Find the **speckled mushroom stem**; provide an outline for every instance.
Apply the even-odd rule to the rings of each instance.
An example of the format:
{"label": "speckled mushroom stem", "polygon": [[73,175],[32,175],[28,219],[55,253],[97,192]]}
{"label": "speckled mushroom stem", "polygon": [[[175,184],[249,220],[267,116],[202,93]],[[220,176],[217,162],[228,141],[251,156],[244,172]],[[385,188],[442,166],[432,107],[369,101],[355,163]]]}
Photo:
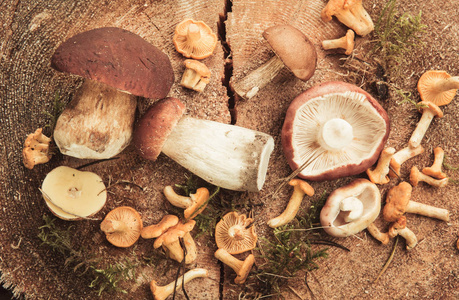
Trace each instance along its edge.
{"label": "speckled mushroom stem", "polygon": [[412,213],[422,215],[428,217],[434,218],[447,222],[449,221],[449,211],[445,209],[436,207],[429,205],[410,200],[406,208],[405,212],[408,213]]}
{"label": "speckled mushroom stem", "polygon": [[179,277],[175,286],[176,281],[175,280],[167,285],[163,286],[158,286],[155,280],[150,282],[150,288],[155,300],[164,300],[172,294],[174,290],[174,285],[177,291],[182,287],[183,284],[187,284],[190,281],[196,278],[204,277],[208,277],[208,270],[201,268],[196,268],[187,272],[182,276]]}

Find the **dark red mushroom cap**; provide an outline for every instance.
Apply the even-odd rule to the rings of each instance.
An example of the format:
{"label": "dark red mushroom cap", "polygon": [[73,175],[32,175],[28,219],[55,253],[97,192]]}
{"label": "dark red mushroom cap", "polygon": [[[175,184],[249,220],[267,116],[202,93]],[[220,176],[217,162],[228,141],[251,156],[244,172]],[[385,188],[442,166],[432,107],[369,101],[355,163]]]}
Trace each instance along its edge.
{"label": "dark red mushroom cap", "polygon": [[101,82],[120,90],[139,96],[156,99],[163,98],[167,95],[174,81],[174,73],[168,56],[136,34],[123,29],[111,27],[105,27],[91,30],[73,36],[58,47],[51,59],[51,66],[58,71],[69,73]]}
{"label": "dark red mushroom cap", "polygon": [[285,156],[292,169],[296,170],[304,164],[304,168],[298,176],[310,180],[331,180],[346,176],[354,175],[363,172],[376,162],[389,135],[390,127],[387,113],[372,96],[357,86],[342,82],[328,82],[313,87],[296,97],[291,103],[287,111],[282,131],[282,145]]}
{"label": "dark red mushroom cap", "polygon": [[140,119],[134,132],[133,142],[139,153],[143,158],[155,161],[161,152],[162,148],[168,137],[181,118],[186,109],[185,105],[178,99],[170,97],[161,100],[152,105]]}

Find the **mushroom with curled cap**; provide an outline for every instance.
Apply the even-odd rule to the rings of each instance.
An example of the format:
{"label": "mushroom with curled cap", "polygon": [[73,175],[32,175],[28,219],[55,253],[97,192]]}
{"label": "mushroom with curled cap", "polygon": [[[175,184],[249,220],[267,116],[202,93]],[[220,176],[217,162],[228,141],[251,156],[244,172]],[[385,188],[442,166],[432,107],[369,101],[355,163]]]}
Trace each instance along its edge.
{"label": "mushroom with curled cap", "polygon": [[391,147],[388,147],[383,150],[380,155],[377,165],[375,169],[367,169],[366,172],[371,182],[378,184],[384,184],[389,182],[390,180],[388,175],[390,170],[390,164],[392,157],[395,153],[395,149]]}
{"label": "mushroom with curled cap", "polygon": [[[185,223],[179,222],[174,227],[170,227],[157,238],[154,242],[153,247],[156,249],[162,246],[166,253],[168,257],[177,261],[182,262],[184,258],[186,264],[192,263],[196,259],[197,253],[196,246],[189,232],[193,229],[196,223],[194,220],[190,220]],[[187,253],[185,257],[184,251],[180,243],[180,238],[183,238]]]}
{"label": "mushroom with curled cap", "polygon": [[444,71],[435,71],[431,70],[424,73],[420,78],[418,82],[417,87],[419,93],[422,101],[425,101],[433,103],[438,106],[443,106],[449,104],[454,98],[459,87],[459,76],[452,77],[451,75]]}
{"label": "mushroom with curled cap", "polygon": [[337,39],[329,40],[322,41],[322,45],[323,49],[327,50],[340,48],[345,49],[345,53],[346,55],[350,55],[354,49],[354,38],[355,36],[354,31],[349,29],[346,34],[346,35],[342,37]]}
{"label": "mushroom with curled cap", "polygon": [[202,21],[197,21],[190,19],[186,19],[178,24],[176,27],[173,38],[173,42],[177,51],[187,58],[200,59],[204,59],[212,54],[217,44],[217,37],[209,26]]}
{"label": "mushroom with curled cap", "polygon": [[207,188],[203,187],[197,189],[195,193],[191,193],[189,197],[179,195],[173,190],[172,186],[166,186],[163,191],[166,198],[171,204],[177,207],[185,208],[184,215],[185,219],[192,219],[202,212],[206,208],[209,197],[209,192]]}
{"label": "mushroom with curled cap", "polygon": [[141,233],[141,237],[145,239],[147,239],[156,238],[160,236],[170,228],[178,224],[179,220],[178,216],[172,215],[165,215],[161,220],[159,223],[152,225],[147,226],[142,229]]}
{"label": "mushroom with curled cap", "polygon": [[215,238],[218,249],[219,248],[225,249],[229,254],[237,254],[254,249],[257,241],[257,235],[255,232],[255,226],[251,224],[254,222],[252,218],[247,218],[246,215],[235,212],[228,213],[217,223],[215,231]]}
{"label": "mushroom with curled cap", "polygon": [[256,69],[240,80],[231,85],[235,92],[244,99],[249,99],[256,95],[258,91],[264,87],[276,77],[285,66],[298,78],[303,81],[309,80],[315,72],[317,60],[317,54],[314,46],[310,40],[298,29],[290,25],[277,25],[268,28],[263,32],[263,36],[268,42],[275,54],[271,59]]}
{"label": "mushroom with curled cap", "polygon": [[320,214],[320,222],[326,232],[330,235],[337,237],[346,237],[357,233],[367,228],[378,217],[381,206],[381,195],[379,190],[375,184],[366,179],[361,178],[353,181],[347,185],[337,189],[330,194]]}
{"label": "mushroom with curled cap", "polygon": [[310,180],[329,180],[362,173],[376,162],[389,135],[389,121],[387,113],[371,95],[354,85],[342,82],[328,82],[310,88],[295,98],[291,103],[286,114],[281,135],[284,154],[290,166],[294,170],[300,169],[299,177]]}
{"label": "mushroom with curled cap", "polygon": [[209,82],[211,73],[206,65],[198,61],[190,59],[184,60],[185,69],[180,84],[181,85],[187,88],[192,89],[201,93]]}
{"label": "mushroom with curled cap", "polygon": [[54,131],[54,139],[61,152],[66,155],[82,158],[101,159],[113,157],[124,149],[129,144],[132,137],[137,100],[135,96],[158,99],[167,95],[174,81],[174,75],[170,61],[166,54],[136,34],[123,29],[111,27],[105,27],[84,32],[76,35],[63,42],[56,50],[51,59],[51,66],[58,71],[81,76],[86,79],[58,119]]}
{"label": "mushroom with curled cap", "polygon": [[410,176],[410,182],[413,186],[417,186],[419,182],[424,182],[432,186],[441,188],[447,186],[449,180],[448,178],[436,179],[430,176],[423,173],[415,166],[414,165],[411,169]]}
{"label": "mushroom with curled cap", "polygon": [[359,35],[364,36],[370,33],[374,28],[374,24],[370,16],[365,9],[362,4],[362,0],[329,0],[329,1],[322,11],[321,13],[321,17],[324,22],[328,22],[331,21],[333,16],[334,16],[342,23],[355,31],[355,33]]}
{"label": "mushroom with curled cap", "polygon": [[270,155],[274,147],[274,140],[270,135],[257,131],[233,125],[226,124],[184,116],[185,106],[181,101],[175,98],[165,98],[152,105],[140,119],[134,133],[133,141],[141,157],[155,161],[161,151],[182,166],[203,179],[214,185],[227,189],[241,191],[260,191],[265,180]]}
{"label": "mushroom with curled cap", "polygon": [[42,164],[47,163],[51,159],[51,155],[49,151],[49,143],[51,142],[51,138],[48,137],[42,133],[42,128],[38,128],[34,133],[28,135],[24,143],[23,154],[23,163],[26,168],[31,169],[38,164]]}
{"label": "mushroom with curled cap", "polygon": [[118,207],[109,212],[101,223],[100,228],[105,234],[108,241],[112,244],[118,247],[130,247],[139,239],[143,226],[142,219],[139,213],[134,208],[126,206]]}

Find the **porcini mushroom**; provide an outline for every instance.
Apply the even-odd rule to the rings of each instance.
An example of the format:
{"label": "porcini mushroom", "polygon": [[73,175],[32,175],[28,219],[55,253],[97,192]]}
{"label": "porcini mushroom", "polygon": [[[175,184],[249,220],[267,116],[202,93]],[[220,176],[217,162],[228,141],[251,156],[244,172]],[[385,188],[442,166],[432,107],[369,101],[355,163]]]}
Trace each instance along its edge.
{"label": "porcini mushroom", "polygon": [[84,218],[88,218],[94,215],[105,205],[107,194],[105,185],[100,177],[96,173],[85,171],[81,171],[65,166],[60,166],[48,173],[42,183],[41,191],[47,205],[53,214],[62,219],[67,220],[78,220]]}
{"label": "porcini mushroom", "polygon": [[383,184],[388,183],[390,179],[387,175],[388,174],[390,170],[389,166],[393,155],[394,155],[395,151],[395,149],[391,147],[388,147],[381,152],[380,157],[378,161],[378,163],[375,169],[367,169],[366,172],[371,182],[378,184]]}
{"label": "porcini mushroom", "polygon": [[398,235],[402,236],[406,241],[406,249],[409,250],[413,249],[417,244],[417,238],[415,234],[408,228],[406,226],[406,217],[402,215],[396,222],[392,223],[390,227],[389,228],[388,234],[390,238],[394,238]]}
{"label": "porcini mushroom", "polygon": [[255,258],[253,254],[249,254],[246,259],[242,261],[233,256],[224,249],[220,247],[215,253],[215,257],[226,265],[233,269],[236,272],[237,276],[234,281],[237,284],[241,284],[245,282],[248,275],[255,261]]}
{"label": "porcini mushroom", "polygon": [[100,228],[105,234],[108,241],[115,246],[124,248],[132,246],[140,237],[143,226],[142,219],[139,213],[134,208],[126,206],[122,206],[116,208],[109,212],[101,223]]}
{"label": "porcini mushroom", "polygon": [[159,223],[152,225],[147,226],[142,229],[141,234],[142,238],[147,239],[156,238],[158,237],[165,232],[170,228],[178,224],[179,220],[178,216],[172,215],[165,215],[161,220]]}
{"label": "porcini mushroom", "polygon": [[437,187],[443,187],[447,186],[449,180],[448,178],[438,179],[433,178],[419,171],[419,169],[415,166],[413,166],[410,173],[410,182],[413,186],[417,186],[420,181],[424,182],[432,186]]}
{"label": "porcini mushroom", "polygon": [[324,22],[328,22],[331,21],[333,16],[334,16],[342,23],[355,31],[355,33],[361,36],[364,36],[371,32],[374,28],[374,24],[370,16],[364,8],[362,4],[362,0],[329,0],[329,1],[321,13],[321,17]]}
{"label": "porcini mushroom", "polygon": [[388,191],[386,198],[386,203],[383,209],[383,216],[386,221],[391,222],[395,222],[406,213],[413,213],[437,219],[448,222],[449,220],[449,214],[448,210],[409,200],[411,199],[412,186],[406,182],[401,182],[399,185],[395,186]]}
{"label": "porcini mushroom", "polygon": [[247,218],[246,215],[235,212],[228,213],[217,223],[215,231],[215,238],[218,249],[219,248],[225,249],[229,254],[237,254],[254,249],[257,241],[257,235],[255,232],[255,226],[251,224],[255,221],[251,218]]}
{"label": "porcini mushroom", "polygon": [[434,149],[434,162],[431,167],[426,167],[422,169],[422,173],[434,177],[438,179],[443,179],[447,177],[447,175],[443,172],[442,171],[442,166],[444,158],[444,152],[442,148],[441,147],[437,147],[435,148]]}
{"label": "porcini mushroom", "polygon": [[209,83],[211,74],[210,71],[206,65],[198,61],[190,59],[184,60],[185,69],[180,84],[185,87],[200,92],[202,92],[207,84]]}
{"label": "porcini mushroom", "polygon": [[51,155],[49,151],[49,143],[52,140],[42,133],[42,128],[38,128],[34,133],[28,135],[24,143],[23,154],[23,163],[26,168],[31,169],[38,164],[42,164],[46,163],[51,159]]}
{"label": "porcini mushroom", "polygon": [[451,77],[451,75],[444,71],[426,71],[420,78],[417,85],[418,90],[422,101],[425,101],[433,103],[438,106],[441,106],[449,104],[455,96],[457,91],[459,88],[459,76]]}
{"label": "porcini mushroom", "polygon": [[344,186],[337,189],[330,194],[320,214],[320,222],[326,232],[330,235],[337,237],[346,237],[357,233],[367,228],[378,217],[381,206],[381,197],[380,192],[375,184],[366,179],[359,178]]}
{"label": "porcini mushroom", "polygon": [[152,293],[155,300],[164,300],[168,298],[174,292],[174,288],[178,291],[181,289],[182,285],[187,283],[196,278],[204,278],[208,277],[208,270],[201,268],[194,268],[187,272],[183,276],[179,276],[177,280],[175,280],[168,284],[164,286],[158,286],[156,281],[152,280],[150,283],[150,289]]}
{"label": "porcini mushroom", "polygon": [[418,102],[419,103],[422,114],[421,118],[416,127],[416,128],[412,134],[409,143],[410,148],[415,148],[419,146],[432,121],[434,117],[441,118],[443,117],[443,113],[439,107],[433,103],[425,101]]}
{"label": "porcini mushroom", "polygon": [[190,220],[185,223],[180,222],[174,226],[169,228],[156,239],[153,246],[156,249],[162,246],[166,253],[168,257],[177,261],[182,262],[184,258],[186,264],[192,263],[196,257],[196,246],[194,242],[190,242],[191,235],[186,237],[189,241],[185,245],[187,252],[187,256],[184,255],[184,251],[180,243],[179,238],[184,238],[194,227],[196,222],[194,220]]}
{"label": "porcini mushroom", "polygon": [[289,25],[278,25],[267,28],[262,35],[267,41],[276,55],[268,61],[255,70],[251,72],[246,76],[231,86],[237,94],[244,99],[249,99],[256,95],[258,91],[264,87],[275,78],[281,70],[286,67],[298,78],[303,81],[309,80],[315,72],[317,60],[317,53],[311,41],[300,31],[294,27]]}
{"label": "porcini mushroom", "polygon": [[349,56],[352,52],[354,48],[354,41],[355,35],[353,30],[349,29],[346,34],[346,35],[342,37],[337,39],[329,40],[322,41],[322,48],[325,50],[335,49],[340,48],[345,49],[345,54]]}
{"label": "porcini mushroom", "polygon": [[217,44],[217,36],[213,33],[211,28],[202,21],[196,21],[191,19],[187,19],[177,24],[173,38],[173,42],[177,51],[187,58],[204,59],[212,54]]}
{"label": "porcini mushroom", "polygon": [[408,146],[396,152],[392,157],[390,163],[390,167],[393,169],[389,171],[389,176],[392,177],[400,176],[401,165],[408,160],[414,157],[423,153],[424,153],[424,148],[421,144],[415,148],[412,148]]}
{"label": "porcini mushroom", "polygon": [[270,135],[253,130],[237,126],[211,121],[182,116],[185,110],[185,105],[179,100],[175,98],[166,98],[157,102],[142,116],[134,133],[133,141],[140,155],[147,159],[156,160],[161,151],[166,155],[196,175],[213,184],[227,189],[241,191],[260,191],[264,183],[270,155],[274,147],[274,140]]}
{"label": "porcini mushroom", "polygon": [[284,225],[288,223],[294,219],[300,207],[302,201],[305,195],[312,196],[314,195],[314,190],[306,181],[299,179],[293,179],[289,181],[289,185],[293,186],[294,190],[285,210],[277,217],[269,220],[267,224],[272,228],[276,228]]}
{"label": "porcini mushroom", "polygon": [[51,66],[59,71],[81,76],[87,78],[57,120],[53,136],[58,147],[63,154],[79,158],[101,159],[113,157],[122,151],[129,143],[132,137],[133,127],[137,101],[135,96],[139,96],[156,99],[166,97],[174,81],[174,76],[171,64],[167,55],[134,33],[119,28],[105,27],[84,32],[73,36],[58,47],[51,59]]}
{"label": "porcini mushroom", "polygon": [[209,197],[209,192],[207,188],[203,187],[197,189],[196,193],[192,194],[188,197],[179,195],[173,190],[172,186],[166,186],[163,191],[166,198],[171,204],[177,207],[185,208],[184,215],[185,219],[191,219],[195,217],[199,214],[206,208]]}
{"label": "porcini mushroom", "polygon": [[389,135],[389,121],[387,113],[371,95],[354,85],[342,82],[328,82],[313,87],[296,97],[291,103],[286,114],[282,130],[282,144],[285,156],[290,166],[294,170],[300,169],[299,177],[310,180],[329,180],[361,173],[375,163],[379,156]]}

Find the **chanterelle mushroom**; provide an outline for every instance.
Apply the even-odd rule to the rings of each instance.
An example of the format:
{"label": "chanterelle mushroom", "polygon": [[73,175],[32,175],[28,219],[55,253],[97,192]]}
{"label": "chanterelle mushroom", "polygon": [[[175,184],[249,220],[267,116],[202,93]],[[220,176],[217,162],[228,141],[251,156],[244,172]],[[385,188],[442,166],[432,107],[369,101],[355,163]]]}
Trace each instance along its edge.
{"label": "chanterelle mushroom", "polygon": [[211,75],[210,71],[206,65],[198,61],[190,59],[184,60],[185,69],[180,84],[185,87],[200,92],[202,92],[209,81]]}
{"label": "chanterelle mushroom", "polygon": [[173,190],[172,186],[166,186],[163,191],[164,194],[169,202],[176,207],[185,208],[184,215],[185,219],[192,219],[202,212],[206,208],[209,197],[209,192],[207,188],[203,187],[197,189],[196,193],[192,194],[188,197],[179,195]]}
{"label": "chanterelle mushroom", "polygon": [[255,261],[255,258],[253,254],[249,254],[244,261],[238,259],[230,254],[224,249],[220,248],[214,254],[217,259],[221,261],[226,265],[232,268],[236,272],[237,276],[234,280],[236,284],[240,284],[244,283]]}
{"label": "chanterelle mushroom", "polygon": [[[185,223],[180,222],[174,226],[169,228],[156,239],[153,246],[156,249],[162,246],[166,253],[168,257],[177,261],[182,262],[184,258],[186,264],[192,263],[196,258],[196,246],[189,233],[194,227],[196,223],[193,219]],[[188,254],[184,257],[184,251],[180,243],[179,238],[186,239],[185,246]]]}
{"label": "chanterelle mushroom", "polygon": [[118,207],[109,212],[101,223],[100,228],[105,234],[108,241],[115,246],[124,248],[132,246],[140,237],[143,226],[142,219],[139,213],[131,207],[125,206]]}
{"label": "chanterelle mushroom", "polygon": [[190,19],[186,19],[177,25],[174,35],[173,42],[178,52],[188,58],[203,59],[211,55],[217,43],[217,36],[212,32],[211,28],[201,21],[197,21]]}
{"label": "chanterelle mushroom", "polygon": [[34,133],[28,135],[24,143],[23,154],[23,162],[25,167],[32,170],[34,166],[38,164],[43,164],[47,162],[51,159],[51,155],[49,151],[49,144],[51,139],[46,136],[42,133],[42,128],[38,128]]}
{"label": "chanterelle mushroom", "polygon": [[327,50],[340,48],[345,49],[345,53],[346,55],[350,55],[354,49],[354,40],[355,36],[354,31],[349,29],[346,34],[346,35],[340,38],[331,40],[326,40],[322,42],[322,46],[324,50]]}
{"label": "chanterelle mushroom", "polygon": [[419,103],[420,105],[420,111],[422,111],[422,116],[411,136],[409,140],[409,145],[411,148],[415,148],[419,146],[432,121],[434,117],[441,118],[443,117],[443,113],[439,107],[431,102],[423,101]]}
{"label": "chanterelle mushroom", "polygon": [[150,283],[150,289],[153,295],[155,300],[164,300],[170,296],[174,291],[174,286],[176,291],[181,290],[182,285],[187,283],[195,278],[208,277],[208,270],[200,268],[196,268],[186,272],[183,276],[179,276],[176,281],[174,281],[164,286],[158,286],[156,281],[152,280]]}
{"label": "chanterelle mushroom", "polygon": [[227,214],[217,223],[215,231],[215,238],[218,249],[219,248],[225,249],[229,254],[237,254],[254,249],[257,241],[257,236],[255,232],[255,227],[254,225],[247,227],[253,223],[253,218],[248,218],[243,214],[240,215],[236,212],[231,212]]}
{"label": "chanterelle mushroom", "polygon": [[77,34],[60,45],[56,50],[51,59],[51,66],[56,70],[84,77],[86,80],[58,119],[54,132],[54,140],[62,153],[79,158],[87,158],[100,159],[112,157],[122,151],[129,143],[132,136],[137,100],[134,95],[149,98],[162,98],[167,95],[174,81],[174,76],[171,64],[167,55],[134,33],[118,28],[106,27],[92,30]]}
{"label": "chanterelle mushroom", "polygon": [[303,168],[298,176],[305,179],[314,180],[330,180],[363,172],[374,164],[383,148],[389,134],[389,122],[387,114],[377,101],[366,92],[354,85],[342,82],[328,82],[309,89],[298,96],[292,101],[287,111],[282,130],[282,144],[285,156],[291,168],[295,170]]}
{"label": "chanterelle mushroom", "polygon": [[451,77],[451,75],[444,71],[426,71],[420,78],[417,85],[418,90],[422,101],[427,101],[436,104],[437,106],[441,106],[449,104],[454,98],[459,87],[459,76]]}
{"label": "chanterelle mushroom", "polygon": [[355,33],[359,35],[364,36],[373,31],[374,27],[373,21],[367,12],[364,8],[362,4],[362,0],[329,0],[329,1],[321,13],[321,17],[324,22],[328,22],[331,21],[333,16],[334,16],[342,23],[355,31]]}
{"label": "chanterelle mushroom", "polygon": [[242,127],[211,121],[182,116],[185,111],[185,105],[179,100],[175,98],[166,98],[157,102],[142,116],[134,133],[133,141],[140,155],[147,159],[156,160],[161,151],[169,157],[199,177],[217,186],[228,189],[242,191],[260,191],[265,180],[270,155],[274,147],[274,140],[270,135]]}

